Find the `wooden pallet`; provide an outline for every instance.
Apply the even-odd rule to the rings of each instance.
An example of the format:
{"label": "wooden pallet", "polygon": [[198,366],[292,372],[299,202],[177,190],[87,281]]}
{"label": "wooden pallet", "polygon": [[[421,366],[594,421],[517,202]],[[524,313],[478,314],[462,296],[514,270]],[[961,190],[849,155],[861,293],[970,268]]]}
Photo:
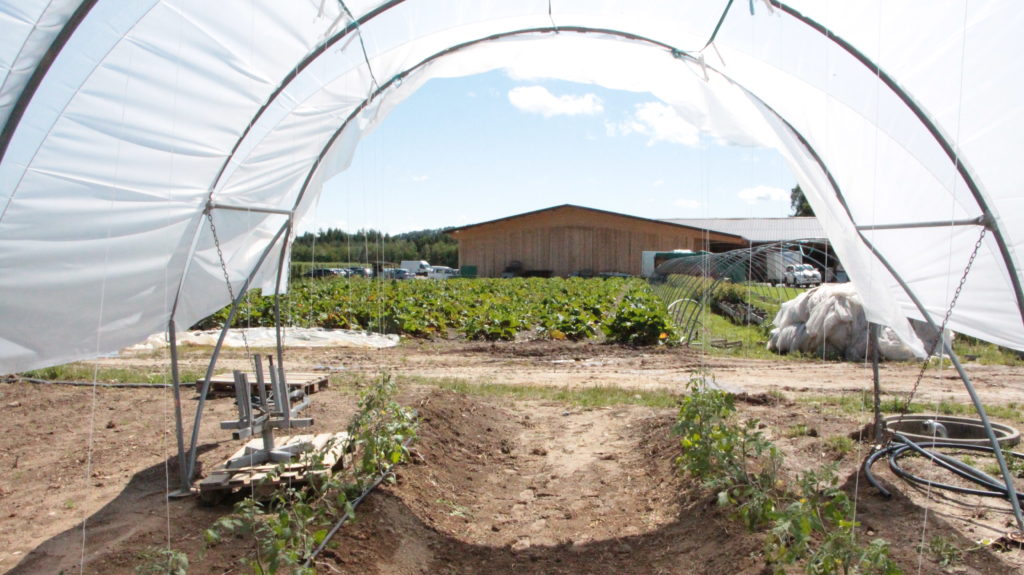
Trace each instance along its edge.
{"label": "wooden pallet", "polygon": [[[226,461],[217,466],[198,485],[200,498],[204,503],[215,505],[233,492],[252,494],[257,498],[269,496],[281,483],[302,484],[328,474],[343,466],[345,459],[343,452],[348,434],[341,432],[310,435],[283,436],[275,439],[275,446],[280,447],[307,441],[312,443],[313,449],[299,455],[290,463],[268,463],[247,467],[227,469],[227,461],[245,456],[247,448],[262,448],[262,438],[254,438],[236,452]],[[316,453],[323,453],[323,464],[316,469],[309,468]],[[272,473],[279,468],[281,473]]]}
{"label": "wooden pallet", "polygon": [[[286,382],[289,390],[301,389],[308,395],[327,388],[329,384],[329,378],[327,374],[319,373],[286,373]],[[211,378],[208,396],[218,396],[235,395],[233,373],[221,373]],[[257,382],[255,372],[246,372],[247,381],[250,381],[252,397],[258,397]],[[269,388],[270,380],[269,373],[264,371],[264,380]],[[197,389],[201,389],[204,380],[197,380]]]}

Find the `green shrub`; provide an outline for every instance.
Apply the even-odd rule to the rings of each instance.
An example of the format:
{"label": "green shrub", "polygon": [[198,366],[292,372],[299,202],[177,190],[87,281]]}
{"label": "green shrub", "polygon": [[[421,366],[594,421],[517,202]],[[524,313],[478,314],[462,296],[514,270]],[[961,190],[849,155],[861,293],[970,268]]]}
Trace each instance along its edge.
{"label": "green shrub", "polygon": [[718,504],[735,508],[735,515],[750,531],[768,527],[765,545],[765,558],[776,574],[785,574],[787,566],[803,560],[807,575],[856,574],[896,575],[902,572],[889,556],[887,543],[879,538],[861,546],[856,536],[852,502],[839,486],[835,465],[800,472],[796,479],[796,491],[789,491],[777,476],[783,462],[775,446],[758,431],[757,420],[737,421],[734,401],[730,394],[710,386],[703,376],[694,376],[688,385],[689,395],[682,400],[674,432],[680,436],[682,454],[676,459],[679,469],[716,491]]}
{"label": "green shrub", "polygon": [[[281,482],[266,503],[249,497],[235,504],[232,514],[217,520],[203,535],[207,546],[219,545],[227,535],[236,534],[244,535],[253,542],[255,552],[241,559],[254,574],[265,575],[279,573],[308,575],[317,572],[308,564],[312,553],[326,538],[329,525],[344,514],[352,515],[351,501],[390,466],[406,460],[408,454],[406,442],[414,436],[416,423],[412,411],[400,406],[392,398],[396,388],[389,377],[382,377],[380,381],[367,388],[361,395],[358,412],[348,427],[348,443],[340,448],[343,453],[358,453],[356,464],[345,472],[325,473],[320,480],[312,481],[304,488],[295,487],[289,482]],[[309,461],[309,471],[325,471],[324,454],[337,446],[329,444]],[[283,471],[280,466],[270,474],[271,481]]]}
{"label": "green shrub", "polygon": [[139,553],[140,562],[135,571],[137,575],[187,575],[189,562],[186,553],[168,548],[150,548]]}
{"label": "green shrub", "polygon": [[648,290],[637,290],[624,296],[614,314],[604,325],[604,332],[610,341],[638,346],[659,344],[677,340],[674,327],[663,304]]}

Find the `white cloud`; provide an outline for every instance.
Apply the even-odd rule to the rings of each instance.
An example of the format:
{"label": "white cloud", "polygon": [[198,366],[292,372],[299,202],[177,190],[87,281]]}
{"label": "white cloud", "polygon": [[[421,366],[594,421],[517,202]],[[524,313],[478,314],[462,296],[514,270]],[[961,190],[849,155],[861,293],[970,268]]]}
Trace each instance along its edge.
{"label": "white cloud", "polygon": [[427,175],[414,175],[416,176],[411,176],[411,181],[419,183],[420,182],[424,182],[429,180],[431,176]]}
{"label": "white cloud", "polygon": [[647,136],[649,146],[661,141],[680,144],[685,146],[696,147],[700,144],[700,130],[677,113],[675,109],[670,106],[660,102],[648,102],[636,105],[632,115],[624,121],[617,124],[606,123],[606,131],[609,136],[636,134]]}
{"label": "white cloud", "polygon": [[540,114],[546,117],[561,115],[595,115],[603,112],[603,105],[600,99],[594,94],[587,94],[580,96],[565,95],[561,96],[556,96],[542,86],[522,86],[514,88],[508,92],[508,98],[511,104],[522,111]]}
{"label": "white cloud", "polygon": [[674,206],[682,208],[689,210],[692,209],[697,209],[701,208],[704,204],[700,201],[691,199],[681,198],[675,200],[672,202]]}
{"label": "white cloud", "polygon": [[664,185],[665,181],[664,179],[659,179],[655,181],[652,184],[653,187],[660,187]]}
{"label": "white cloud", "polygon": [[739,198],[743,200],[748,204],[755,204],[767,202],[790,202],[790,191],[764,185],[742,190],[737,194]]}

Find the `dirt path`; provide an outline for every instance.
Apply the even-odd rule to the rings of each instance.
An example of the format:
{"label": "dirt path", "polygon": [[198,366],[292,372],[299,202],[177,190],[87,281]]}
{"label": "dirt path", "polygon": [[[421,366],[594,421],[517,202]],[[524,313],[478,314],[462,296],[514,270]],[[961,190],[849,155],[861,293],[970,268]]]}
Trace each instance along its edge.
{"label": "dirt path", "polygon": [[[758,538],[732,531],[734,524],[716,513],[693,513],[693,506],[705,508],[705,502],[684,501],[679,496],[684,487],[672,471],[673,441],[666,431],[672,420],[665,410],[632,407],[573,410],[554,404],[524,402],[508,408],[445,392],[430,395],[419,463],[403,471],[397,486],[389,488],[364,514],[365,519],[346,532],[329,561],[338,566],[367,568],[367,572],[409,574],[452,573],[758,573],[761,564],[744,558],[758,549]],[[396,546],[379,545],[393,537],[399,538]]]}
{"label": "dirt path", "polygon": [[[673,410],[631,406],[586,409],[555,403],[458,394],[429,385],[434,378],[575,388],[600,385],[681,391],[693,368],[709,367],[723,386],[751,394],[755,400],[741,405],[742,416],[762,419],[765,432],[785,451],[790,472],[835,459],[858,500],[859,517],[865,529],[889,539],[900,562],[924,573],[945,573],[933,559],[917,552],[924,528],[967,550],[983,537],[997,537],[1008,528],[1006,506],[995,500],[963,500],[915,491],[879,465],[879,475],[898,495],[887,503],[858,481],[856,470],[868,446],[840,456],[828,450],[826,440],[856,431],[864,420],[757,393],[781,389],[790,398],[819,394],[858,393],[870,385],[870,369],[860,365],[808,362],[792,363],[710,358],[678,349],[632,350],[625,348],[553,342],[499,345],[415,343],[377,352],[341,350],[289,351],[291,369],[334,368],[343,383],[389,370],[419,384],[406,388],[401,399],[420,410],[423,420],[413,463],[400,468],[398,482],[372,495],[323,558],[322,573],[426,573],[761,573],[762,536],[749,534],[714,504],[707,493],[674,473]],[[0,383],[0,573],[79,572],[84,524],[86,573],[133,573],[144,550],[171,544],[189,555],[193,573],[235,573],[249,541],[202,551],[201,532],[228,508],[205,508],[190,499],[165,502],[168,478],[176,477],[170,395],[166,390],[98,389]],[[356,408],[352,389],[341,383],[313,398],[314,432],[342,430]],[[233,399],[208,401],[200,463],[209,468],[238,447],[214,422],[233,417]],[[1024,369],[974,367],[975,381],[988,402],[1020,402]],[[979,550],[966,553],[954,572],[1005,574],[1024,570],[1024,552],[999,553]],[[920,397],[964,399],[958,381],[941,371],[924,382]],[[918,373],[914,366],[888,365],[882,375],[889,389],[908,392]],[[164,360],[149,355],[101,360],[100,364],[159,366]],[[240,353],[228,353],[223,367],[242,366]],[[815,430],[813,435],[788,432],[799,425]],[[186,361],[201,364],[200,353],[189,353]]]}

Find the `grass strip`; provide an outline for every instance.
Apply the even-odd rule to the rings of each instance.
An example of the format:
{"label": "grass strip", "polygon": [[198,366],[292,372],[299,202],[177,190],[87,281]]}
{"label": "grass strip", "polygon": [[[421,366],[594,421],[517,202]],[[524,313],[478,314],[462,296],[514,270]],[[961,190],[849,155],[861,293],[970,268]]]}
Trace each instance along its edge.
{"label": "grass strip", "polygon": [[416,376],[399,376],[399,381],[406,385],[430,386],[463,394],[481,397],[506,397],[518,400],[533,400],[554,401],[584,408],[607,407],[625,405],[636,405],[659,408],[674,408],[678,406],[681,395],[667,391],[657,390],[641,390],[612,386],[602,386],[574,388],[520,384],[501,384],[490,382],[472,382],[456,378],[436,378]]}

